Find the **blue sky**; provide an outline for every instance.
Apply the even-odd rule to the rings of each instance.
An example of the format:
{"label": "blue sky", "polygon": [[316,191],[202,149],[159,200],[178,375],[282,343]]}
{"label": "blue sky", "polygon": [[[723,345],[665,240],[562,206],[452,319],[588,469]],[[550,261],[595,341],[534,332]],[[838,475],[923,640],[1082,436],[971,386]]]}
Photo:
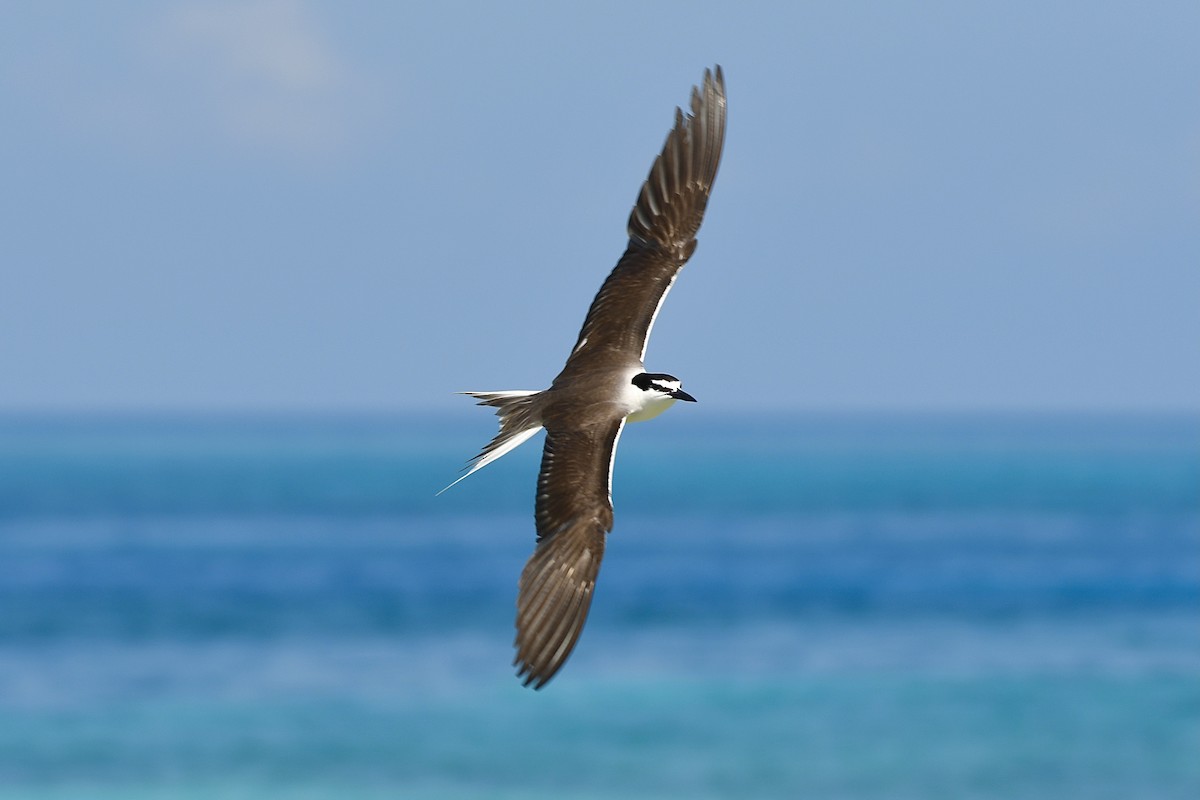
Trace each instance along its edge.
{"label": "blue sky", "polygon": [[707,65],[723,63],[730,93],[727,148],[697,252],[663,308],[647,358],[651,370],[675,373],[709,409],[1200,410],[1200,3],[752,3],[742,10],[718,3],[404,4],[250,0],[238,2],[4,4],[0,29],[0,168],[4,177],[0,247],[0,410],[340,410],[459,409],[458,389],[541,388],[559,371],[592,296],[625,245],[624,220],[673,116]]}

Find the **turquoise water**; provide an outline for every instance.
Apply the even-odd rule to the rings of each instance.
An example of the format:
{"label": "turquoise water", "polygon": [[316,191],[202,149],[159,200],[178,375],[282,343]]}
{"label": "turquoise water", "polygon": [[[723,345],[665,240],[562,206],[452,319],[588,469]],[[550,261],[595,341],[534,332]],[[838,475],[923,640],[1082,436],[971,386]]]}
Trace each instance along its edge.
{"label": "turquoise water", "polygon": [[1193,798],[1200,792],[1200,419],[1180,417],[780,417],[738,422],[675,412],[623,436],[614,489],[617,517],[588,629],[564,671],[541,693],[521,688],[509,668],[515,580],[532,547],[532,496],[539,446],[534,443],[434,499],[492,431],[483,413],[458,419],[316,418],[10,418],[0,421],[0,798],[544,798],[963,798]]}

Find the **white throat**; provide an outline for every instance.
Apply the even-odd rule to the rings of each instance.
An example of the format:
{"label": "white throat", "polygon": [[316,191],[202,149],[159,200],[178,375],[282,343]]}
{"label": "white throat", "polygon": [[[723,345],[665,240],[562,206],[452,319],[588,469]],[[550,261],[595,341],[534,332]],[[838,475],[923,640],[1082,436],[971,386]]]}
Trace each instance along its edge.
{"label": "white throat", "polygon": [[661,414],[676,402],[677,399],[654,392],[645,392],[639,391],[641,403],[625,418],[629,422],[637,422],[651,419]]}

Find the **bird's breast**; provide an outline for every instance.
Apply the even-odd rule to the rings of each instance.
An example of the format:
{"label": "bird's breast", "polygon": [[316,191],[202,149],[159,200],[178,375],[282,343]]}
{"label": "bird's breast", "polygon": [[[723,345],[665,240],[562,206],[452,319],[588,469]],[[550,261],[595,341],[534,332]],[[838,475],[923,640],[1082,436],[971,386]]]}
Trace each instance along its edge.
{"label": "bird's breast", "polygon": [[673,398],[664,396],[649,396],[639,407],[629,414],[625,419],[629,422],[635,422],[649,420],[661,414],[677,401]]}

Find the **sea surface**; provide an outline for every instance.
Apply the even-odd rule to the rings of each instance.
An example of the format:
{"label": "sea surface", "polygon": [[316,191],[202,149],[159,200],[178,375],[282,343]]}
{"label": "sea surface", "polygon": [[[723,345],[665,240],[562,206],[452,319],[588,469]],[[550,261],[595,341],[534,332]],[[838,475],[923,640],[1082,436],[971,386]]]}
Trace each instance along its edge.
{"label": "sea surface", "polygon": [[533,546],[532,499],[541,438],[435,498],[492,433],[492,417],[472,408],[452,418],[185,416],[0,417],[0,800],[143,798],[815,798],[1194,799],[1200,796],[1200,418],[1184,416],[990,415],[836,415],[721,417],[688,407],[626,430],[617,458],[616,519],[588,627],[565,669],[540,693],[521,687],[510,666],[516,579]]}

